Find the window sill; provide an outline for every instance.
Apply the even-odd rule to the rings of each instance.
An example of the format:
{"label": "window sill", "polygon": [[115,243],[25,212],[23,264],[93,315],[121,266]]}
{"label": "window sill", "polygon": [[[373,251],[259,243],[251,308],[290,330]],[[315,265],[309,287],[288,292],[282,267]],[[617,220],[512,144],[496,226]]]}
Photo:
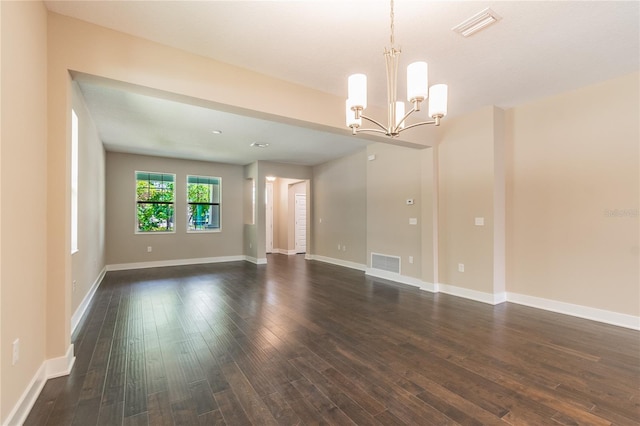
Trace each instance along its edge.
{"label": "window sill", "polygon": [[204,234],[219,233],[223,231],[220,229],[217,229],[213,230],[186,230],[187,234]]}

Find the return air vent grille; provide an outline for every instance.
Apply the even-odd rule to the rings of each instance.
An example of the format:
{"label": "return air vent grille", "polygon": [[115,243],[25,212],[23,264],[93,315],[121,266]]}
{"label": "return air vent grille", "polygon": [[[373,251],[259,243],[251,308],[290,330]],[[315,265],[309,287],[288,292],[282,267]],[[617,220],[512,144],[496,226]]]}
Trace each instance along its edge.
{"label": "return air vent grille", "polygon": [[465,37],[468,37],[493,24],[503,18],[489,8],[487,8],[479,13],[456,26],[451,29],[454,31]]}
{"label": "return air vent grille", "polygon": [[401,260],[400,257],[394,256],[385,255],[376,253],[371,253],[371,266],[372,268],[400,274],[400,264]]}

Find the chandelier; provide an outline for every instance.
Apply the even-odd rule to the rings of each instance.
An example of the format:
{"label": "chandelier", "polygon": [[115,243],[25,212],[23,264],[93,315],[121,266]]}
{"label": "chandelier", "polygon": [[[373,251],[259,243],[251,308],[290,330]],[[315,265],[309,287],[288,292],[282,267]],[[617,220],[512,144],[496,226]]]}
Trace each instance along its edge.
{"label": "chandelier", "polygon": [[[388,111],[388,121],[386,126],[362,113],[367,106],[367,78],[365,74],[354,74],[348,77],[348,98],[346,102],[346,125],[352,129],[352,134],[355,135],[360,132],[366,132],[381,133],[393,138],[405,130],[423,125],[432,124],[439,126],[441,120],[447,113],[447,95],[448,89],[446,84],[439,84],[428,87],[428,66],[426,62],[414,62],[407,67],[407,99],[413,106],[411,110],[405,114],[405,105],[403,101],[397,101],[397,79],[398,57],[402,50],[394,45],[394,0],[390,1],[390,47],[384,49],[386,68]],[[433,120],[420,122],[408,125],[405,123],[408,117],[415,112],[420,111],[422,102],[428,99],[428,114]],[[368,121],[379,128],[361,128],[363,118]]]}

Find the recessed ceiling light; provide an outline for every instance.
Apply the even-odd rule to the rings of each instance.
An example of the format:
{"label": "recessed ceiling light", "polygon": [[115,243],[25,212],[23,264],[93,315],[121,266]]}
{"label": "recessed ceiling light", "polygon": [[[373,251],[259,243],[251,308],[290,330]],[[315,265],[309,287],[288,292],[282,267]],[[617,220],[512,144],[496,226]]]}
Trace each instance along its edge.
{"label": "recessed ceiling light", "polygon": [[468,37],[474,34],[490,25],[495,23],[502,18],[489,7],[458,25],[452,28],[453,31],[458,33],[465,37]]}
{"label": "recessed ceiling light", "polygon": [[220,130],[212,130],[211,132],[214,134],[222,134],[222,131]]}
{"label": "recessed ceiling light", "polygon": [[252,147],[261,148],[265,148],[269,146],[269,144],[267,143],[262,143],[254,142],[249,145]]}

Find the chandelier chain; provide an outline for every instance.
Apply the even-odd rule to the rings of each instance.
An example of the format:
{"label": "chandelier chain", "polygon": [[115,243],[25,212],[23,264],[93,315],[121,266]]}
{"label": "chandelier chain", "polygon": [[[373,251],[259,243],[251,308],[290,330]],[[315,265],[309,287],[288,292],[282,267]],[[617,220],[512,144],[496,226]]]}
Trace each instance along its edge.
{"label": "chandelier chain", "polygon": [[391,47],[395,46],[394,45],[394,0],[390,0],[390,39]]}

